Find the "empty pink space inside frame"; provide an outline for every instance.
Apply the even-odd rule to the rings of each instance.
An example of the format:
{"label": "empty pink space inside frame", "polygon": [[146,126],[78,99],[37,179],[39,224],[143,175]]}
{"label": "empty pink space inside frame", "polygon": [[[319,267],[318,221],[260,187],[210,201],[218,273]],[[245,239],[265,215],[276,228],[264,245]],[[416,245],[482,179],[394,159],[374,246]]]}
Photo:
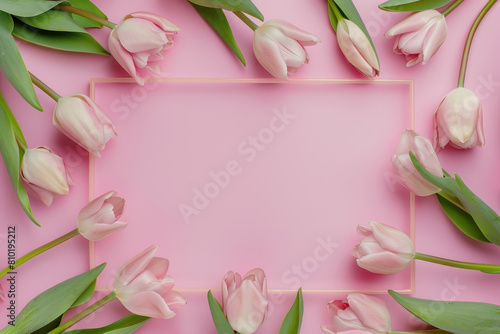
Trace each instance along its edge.
{"label": "empty pink space inside frame", "polygon": [[257,266],[265,269],[270,290],[295,290],[302,286],[305,292],[318,293],[349,291],[382,292],[388,289],[410,292],[414,289],[414,270],[411,266],[400,274],[388,276],[370,274],[358,268],[349,252],[361,238],[355,234],[356,226],[373,220],[392,225],[413,236],[413,197],[396,186],[391,173],[391,158],[403,129],[413,127],[413,82],[408,80],[345,80],[313,79],[282,82],[272,79],[150,79],[143,88],[127,79],[104,79],[92,79],[91,95],[115,123],[119,136],[108,144],[102,157],[90,159],[90,195],[96,197],[114,188],[127,200],[124,217],[130,223],[127,228],[104,242],[91,244],[91,265],[107,261],[108,267],[98,283],[102,290],[112,285],[114,272],[127,260],[153,243],[161,246],[157,255],[170,259],[169,273],[175,277],[177,289],[188,291],[217,290],[228,269],[244,273]]}

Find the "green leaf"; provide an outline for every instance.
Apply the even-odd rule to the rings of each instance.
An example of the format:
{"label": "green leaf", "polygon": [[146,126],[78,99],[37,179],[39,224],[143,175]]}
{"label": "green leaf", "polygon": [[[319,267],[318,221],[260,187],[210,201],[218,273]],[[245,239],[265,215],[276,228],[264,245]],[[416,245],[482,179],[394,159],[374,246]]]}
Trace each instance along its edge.
{"label": "green leaf", "polygon": [[67,311],[95,281],[106,265],[104,262],[99,266],[84,273],[69,279],[43,292],[30,301],[19,314],[15,321],[15,326],[10,325],[4,328],[0,333],[10,334],[31,333],[47,325]]}
{"label": "green leaf", "polygon": [[88,286],[86,290],[82,292],[82,293],[78,298],[72,305],[71,308],[79,306],[85,303],[90,300],[90,299],[93,295],[96,287],[96,281],[94,281]]}
{"label": "green leaf", "polygon": [[25,17],[35,16],[45,12],[51,9],[64,1],[31,0],[0,0],[0,10],[16,16],[20,16]]}
{"label": "green leaf", "polygon": [[411,313],[423,321],[430,324],[435,327],[452,333],[461,334],[494,334],[499,332],[500,324],[500,306],[492,304],[473,302],[451,302],[445,301],[420,299],[401,295],[389,289],[390,295],[400,304]]}
{"label": "green leaf", "polygon": [[59,326],[61,323],[64,316],[64,314],[61,315],[45,326],[31,333],[32,334],[46,334],[48,333]]}
{"label": "green leaf", "polygon": [[232,328],[224,314],[222,309],[218,301],[216,300],[211,291],[208,291],[208,301],[211,313],[215,326],[217,330],[218,334],[233,334],[236,332]]}
{"label": "green leaf", "polygon": [[451,221],[464,233],[468,236],[478,241],[483,242],[489,243],[490,242],[484,235],[478,227],[475,222],[471,215],[443,197],[438,193],[436,195],[439,202],[444,211]]}
{"label": "green leaf", "polygon": [[230,11],[240,11],[248,14],[262,21],[264,20],[264,16],[262,14],[254,4],[251,0],[189,0],[190,2],[198,5],[203,7],[214,8],[221,8]]}
{"label": "green leaf", "polygon": [[278,334],[299,334],[300,332],[302,321],[304,308],[303,304],[302,289],[300,288],[297,293],[296,298],[292,306],[283,321]]}
{"label": "green leaf", "polygon": [[493,243],[500,246],[500,217],[484,202],[467,187],[465,185],[458,175],[455,175],[455,179],[451,177],[439,177],[431,173],[425,169],[412,152],[410,152],[410,157],[418,172],[428,181],[438,187],[449,193],[457,198],[474,220],[477,226],[488,240]]}
{"label": "green leaf", "polygon": [[[370,42],[375,53],[380,67],[380,62],[378,56],[375,46],[367,29],[360,15],[355,6],[351,0],[332,0],[338,7],[348,20],[349,20],[356,24],[364,33]],[[329,1],[330,6],[332,1]],[[336,25],[335,28],[336,31]]]}
{"label": "green leaf", "polygon": [[218,8],[210,8],[201,6],[191,3],[191,4],[197,11],[213,28],[220,36],[228,46],[234,53],[242,63],[246,67],[246,62],[242,53],[235,39],[230,26],[224,13],[222,9]]}
{"label": "green leaf", "polygon": [[104,55],[110,55],[89,33],[67,32],[60,32],[40,30],[29,27],[20,22],[15,19],[13,33],[16,37],[31,43],[54,49],[73,52],[92,53]]}
{"label": "green leaf", "polygon": [[11,34],[13,26],[12,17],[8,14],[4,12],[0,12],[0,68],[8,80],[26,101],[36,109],[42,111],[42,108],[35,93],[31,79],[15,41]]}
{"label": "green leaf", "polygon": [[29,198],[20,178],[20,166],[22,157],[24,153],[19,147],[16,140],[16,134],[23,146],[27,146],[23,135],[18,123],[0,92],[0,152],[3,158],[12,185],[20,203],[23,209],[27,215],[36,225],[40,226],[33,214],[30,205]]}
{"label": "green leaf", "polygon": [[448,4],[452,0],[392,0],[382,3],[379,7],[380,9],[388,11],[402,12],[415,11],[421,11],[438,8]]}
{"label": "green leaf", "polygon": [[26,24],[35,28],[46,30],[54,31],[77,32],[87,32],[73,20],[71,13],[64,11],[53,9],[39,15],[31,17],[16,17],[21,21]]}
{"label": "green leaf", "polygon": [[[94,14],[102,18],[107,20],[107,16],[95,5],[91,1],[87,0],[67,0],[71,6],[81,9]],[[84,28],[102,28],[102,25],[94,21],[72,13],[74,19],[77,24]]]}
{"label": "green leaf", "polygon": [[328,0],[328,9],[329,17],[331,25],[335,32],[337,31],[338,21],[338,20],[332,8],[332,6],[336,6],[333,0]]}
{"label": "green leaf", "polygon": [[100,328],[82,329],[67,331],[64,333],[71,334],[102,334],[106,333],[109,334],[128,334],[132,333],[146,323],[150,318],[133,314],[131,314],[109,325]]}

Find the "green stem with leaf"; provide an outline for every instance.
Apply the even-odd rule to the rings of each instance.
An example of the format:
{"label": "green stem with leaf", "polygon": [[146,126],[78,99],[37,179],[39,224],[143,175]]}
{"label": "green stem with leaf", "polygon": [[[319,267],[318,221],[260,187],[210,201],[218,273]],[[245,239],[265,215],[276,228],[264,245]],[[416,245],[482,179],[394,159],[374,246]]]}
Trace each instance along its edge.
{"label": "green stem with leaf", "polygon": [[0,278],[4,277],[7,274],[24,263],[42,253],[70,239],[79,234],[78,228],[44,245],[39,247],[23,256],[17,260],[16,260],[14,264],[9,265],[0,272]]}
{"label": "green stem with leaf", "polygon": [[338,7],[333,0],[329,0],[329,4],[336,18],[339,23],[343,21],[345,19],[341,12],[340,11]]}
{"label": "green stem with leaf", "polygon": [[29,73],[29,74],[33,83],[50,97],[56,101],[57,102],[62,96],[58,94],[47,85],[30,72]]}
{"label": "green stem with leaf", "polygon": [[488,264],[475,263],[458,261],[442,258],[420,253],[416,252],[414,258],[415,259],[425,261],[446,266],[464,269],[481,271],[487,273],[500,273],[500,265]]}
{"label": "green stem with leaf", "polygon": [[243,12],[239,11],[235,11],[234,14],[239,18],[249,27],[253,30],[255,31],[259,26],[256,24],[246,16]]}
{"label": "green stem with leaf", "polygon": [[69,12],[83,17],[98,23],[111,29],[115,28],[116,24],[109,21],[99,16],[94,14],[75,7],[67,5],[58,5],[54,8],[56,9]]}
{"label": "green stem with leaf", "polygon": [[463,206],[462,204],[456,197],[449,193],[443,190],[440,190],[437,194],[441,196],[459,208],[466,212],[468,212]]}
{"label": "green stem with leaf", "polygon": [[464,83],[465,79],[467,65],[471,47],[473,38],[477,29],[484,17],[495,3],[498,0],[489,0],[488,2],[478,15],[472,25],[468,35],[464,48],[461,64],[458,82],[458,87],[464,87]]}
{"label": "green stem with leaf", "polygon": [[116,292],[112,292],[93,304],[88,307],[70,319],[48,333],[49,334],[57,334],[63,332],[77,323],[101,307],[105,305],[110,302],[116,298]]}
{"label": "green stem with leaf", "polygon": [[442,12],[442,15],[446,16],[448,15],[460,5],[464,0],[456,0]]}

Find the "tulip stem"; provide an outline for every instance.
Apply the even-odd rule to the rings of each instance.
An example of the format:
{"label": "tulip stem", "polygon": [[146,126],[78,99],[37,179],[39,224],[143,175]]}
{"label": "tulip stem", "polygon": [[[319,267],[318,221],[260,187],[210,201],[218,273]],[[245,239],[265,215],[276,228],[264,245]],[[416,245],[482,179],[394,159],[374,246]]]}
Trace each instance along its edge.
{"label": "tulip stem", "polygon": [[30,72],[29,72],[31,79],[33,83],[50,97],[56,101],[56,102],[62,97],[58,94],[47,85]]}
{"label": "tulip stem", "polygon": [[440,191],[436,194],[439,195],[447,200],[462,210],[466,212],[468,212],[463,206],[462,204],[456,197],[449,193],[443,190]]}
{"label": "tulip stem", "polygon": [[239,18],[249,27],[253,30],[255,31],[259,26],[256,24],[251,20],[243,13],[240,11],[235,11],[234,14]]}
{"label": "tulip stem", "polygon": [[111,29],[115,28],[116,24],[109,21],[99,16],[94,14],[75,7],[67,5],[58,5],[54,8],[56,9],[69,12],[83,17],[96,22]]}
{"label": "tulip stem", "polygon": [[442,15],[446,16],[448,15],[460,5],[464,0],[456,0],[442,12]]}
{"label": "tulip stem", "polygon": [[461,64],[459,77],[458,82],[458,87],[464,87],[465,75],[470,51],[473,38],[478,27],[484,17],[497,0],[490,0],[481,11],[476,18],[472,25],[467,38],[464,48]]}
{"label": "tulip stem", "polygon": [[29,260],[46,251],[62,243],[67,240],[68,240],[79,234],[78,228],[44,245],[39,247],[23,256],[17,260],[16,260],[14,264],[10,264],[0,272],[0,278],[4,277],[7,274],[12,271],[16,268]]}
{"label": "tulip stem", "polygon": [[115,299],[116,295],[114,291],[112,292],[96,302],[85,309],[59,326],[48,333],[49,334],[54,334],[61,333],[86,317],[101,307]]}
{"label": "tulip stem", "polygon": [[343,21],[345,19],[335,2],[333,0],[329,0],[328,2],[330,7],[332,10],[338,22],[339,23]]}
{"label": "tulip stem", "polygon": [[416,252],[414,258],[415,259],[430,262],[438,264],[452,267],[465,269],[483,271],[481,272],[496,274],[500,274],[500,265],[488,264],[475,263],[458,261],[442,258],[420,253]]}

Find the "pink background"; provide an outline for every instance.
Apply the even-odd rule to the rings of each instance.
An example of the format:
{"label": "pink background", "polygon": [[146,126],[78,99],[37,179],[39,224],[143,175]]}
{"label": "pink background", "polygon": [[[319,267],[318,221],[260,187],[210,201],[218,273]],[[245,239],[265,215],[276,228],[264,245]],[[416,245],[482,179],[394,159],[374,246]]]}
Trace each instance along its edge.
{"label": "pink background", "polygon": [[[3,220],[1,235],[4,244],[8,225],[17,225],[18,255],[22,254],[74,228],[76,214],[88,199],[88,170],[86,154],[51,126],[53,102],[42,93],[38,94],[46,112],[39,113],[25,104],[2,77],[0,87],[18,119],[31,146],[46,145],[56,148],[65,159],[76,182],[69,196],[61,197],[48,209],[33,199],[33,209],[43,228],[36,227],[25,217],[13,193],[4,167],[0,165],[0,210]],[[110,0],[96,2],[114,22],[128,13],[139,10],[147,10],[164,15],[183,28],[164,64],[164,76],[175,78],[259,78],[269,76],[256,62],[251,51],[251,31],[233,17],[229,18],[247,60],[247,68],[243,67],[186,1],[127,1]],[[433,136],[433,111],[443,96],[455,87],[463,42],[475,15],[482,6],[481,2],[466,2],[448,17],[449,35],[443,47],[427,65],[407,69],[403,58],[392,53],[392,41],[384,39],[383,32],[405,15],[384,13],[377,9],[378,1],[367,0],[356,3],[374,39],[382,64],[381,79],[415,79],[416,107],[416,130],[429,138]],[[491,41],[500,25],[495,18],[500,9],[495,6],[479,28],[470,59],[465,86],[476,92],[484,104],[487,147],[461,152],[448,148],[439,153],[443,167],[450,172],[458,172],[472,189],[494,208],[499,208],[498,151],[500,136],[496,126],[500,123],[498,88],[500,72],[496,66],[500,45]],[[283,18],[319,36],[323,43],[308,49],[312,63],[301,68],[294,78],[361,78],[359,74],[346,63],[339,51],[329,24],[324,1],[297,0],[293,2],[279,0],[264,2],[255,0],[256,4],[267,18]],[[26,63],[30,70],[61,94],[88,93],[90,77],[126,77],[125,72],[110,58],[94,55],[65,54],[19,42]],[[474,242],[463,236],[443,215],[433,197],[416,199],[416,244],[419,252],[464,260],[496,263],[500,251],[497,247]],[[18,276],[18,311],[35,295],[55,284],[89,268],[88,243],[81,238],[76,238],[20,268]],[[438,267],[428,263],[416,263],[416,297],[446,300],[469,300],[500,303],[496,294],[497,278],[486,274]],[[190,305],[178,311],[178,316],[168,321],[152,320],[138,333],[156,333],[160,330],[171,333],[193,332],[194,323],[202,324],[205,333],[214,333],[204,293],[185,293]],[[346,295],[305,295],[306,308],[303,333],[319,332],[319,325],[329,322],[324,306],[328,300]],[[259,333],[275,333],[293,298],[291,294],[273,301],[271,316]],[[111,321],[125,313],[119,302],[114,302],[81,323],[82,327],[98,326]],[[418,328],[418,323],[393,301],[385,295],[393,319],[394,329]],[[404,126],[390,118],[380,118],[375,126],[393,127],[391,147],[380,147],[378,152],[389,161]],[[356,146],[370,138],[370,132],[354,136],[343,135],[336,144],[346,150],[351,145]],[[142,241],[120,245],[129,255],[150,244]],[[104,44],[109,31],[103,30],[91,32]],[[366,281],[391,279],[358,272]],[[407,190],[396,186],[393,193],[407,199]],[[175,271],[184,264],[172,264],[171,272],[177,279],[178,285],[183,285]],[[124,135],[110,145],[103,159],[124,139]],[[363,219],[381,219],[372,211],[363,212]],[[345,245],[350,249],[357,239],[353,231]],[[170,256],[166,248],[161,248],[159,254],[166,257]],[[350,267],[342,267],[337,275],[343,275]],[[6,264],[6,254],[0,257],[0,263]],[[137,134],[146,134],[149,129],[139,129]],[[246,264],[240,263],[241,272],[247,268]],[[120,236],[116,235],[109,242],[116,242]],[[247,266],[259,266],[257,262]]]}

